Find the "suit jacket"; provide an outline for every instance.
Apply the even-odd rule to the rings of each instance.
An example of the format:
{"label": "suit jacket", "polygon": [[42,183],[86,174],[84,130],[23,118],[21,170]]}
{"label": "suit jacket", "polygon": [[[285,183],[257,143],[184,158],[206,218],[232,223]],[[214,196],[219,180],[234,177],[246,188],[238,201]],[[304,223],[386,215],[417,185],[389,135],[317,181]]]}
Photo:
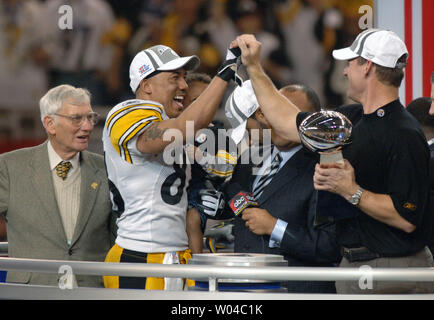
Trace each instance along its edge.
{"label": "suit jacket", "polygon": [[[114,222],[112,218],[108,184],[103,157],[86,151],[81,152],[81,202],[74,233],[69,247],[57,204],[49,163],[47,147],[47,141],[39,146],[17,150],[0,155],[0,212],[6,216],[7,225],[8,255],[15,258],[49,259],[60,260],[104,261],[106,255],[114,241]],[[58,280],[63,274],[45,274],[14,272],[10,271],[7,275],[7,282],[11,282],[50,285],[57,286]],[[76,276],[78,286],[102,286],[102,277],[94,276]]]}
{"label": "suit jacket", "polygon": [[[313,186],[313,176],[315,164],[318,160],[316,156],[302,148],[291,157],[273,178],[257,200],[261,209],[265,209],[273,216],[281,219],[288,223],[279,248],[269,248],[269,236],[257,236],[249,230],[240,216],[235,218],[234,227],[235,242],[234,247],[234,252],[278,254],[283,255],[288,262],[288,266],[334,266],[340,259],[339,247],[336,243],[334,225],[329,223],[319,225],[316,219],[316,206],[317,194]],[[335,292],[334,282],[326,282],[290,281],[286,284],[290,292]],[[253,165],[241,164],[236,167],[230,183],[238,183],[246,191],[252,191],[252,187],[255,177],[252,173]]]}

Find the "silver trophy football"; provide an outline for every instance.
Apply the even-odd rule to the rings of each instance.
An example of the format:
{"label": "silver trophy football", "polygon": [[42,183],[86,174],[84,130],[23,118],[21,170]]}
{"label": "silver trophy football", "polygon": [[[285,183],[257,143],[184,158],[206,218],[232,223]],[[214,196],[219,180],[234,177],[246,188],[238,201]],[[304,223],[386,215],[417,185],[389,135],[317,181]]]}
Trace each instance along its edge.
{"label": "silver trophy football", "polygon": [[347,117],[340,113],[335,111],[327,111],[323,110],[312,114],[303,120],[299,127],[299,134],[302,142],[309,150],[320,153],[320,163],[344,163],[341,150],[343,145],[351,143],[352,122]]}

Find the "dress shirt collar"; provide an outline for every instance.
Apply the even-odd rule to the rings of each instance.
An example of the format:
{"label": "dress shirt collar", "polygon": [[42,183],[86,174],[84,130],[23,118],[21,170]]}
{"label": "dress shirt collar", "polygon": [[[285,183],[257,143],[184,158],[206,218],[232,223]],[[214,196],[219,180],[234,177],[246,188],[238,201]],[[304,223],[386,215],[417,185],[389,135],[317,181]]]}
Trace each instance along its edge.
{"label": "dress shirt collar", "polygon": [[277,147],[274,148],[274,151],[272,157],[274,157],[278,151],[279,153],[282,158],[282,160],[280,164],[279,169],[280,170],[292,156],[302,148],[302,145],[300,144],[288,150],[284,151],[279,151]]}
{"label": "dress shirt collar", "polygon": [[[60,162],[64,160],[59,156],[53,148],[51,143],[49,140],[47,144],[48,153],[50,168],[51,171],[55,169],[55,168]],[[72,167],[70,171],[71,172],[77,168],[78,168],[79,162],[80,154],[79,152],[71,159],[66,160],[66,161],[70,161],[72,165]]]}
{"label": "dress shirt collar", "polygon": [[277,155],[278,151],[282,159],[279,166],[279,171],[293,155],[302,148],[302,145],[300,144],[288,150],[284,151],[279,151],[278,148],[274,146],[272,154],[262,162],[262,165],[257,172],[253,174],[256,175],[254,182],[255,186],[258,181],[258,180],[263,173],[264,173],[266,169],[268,169],[272,160]]}

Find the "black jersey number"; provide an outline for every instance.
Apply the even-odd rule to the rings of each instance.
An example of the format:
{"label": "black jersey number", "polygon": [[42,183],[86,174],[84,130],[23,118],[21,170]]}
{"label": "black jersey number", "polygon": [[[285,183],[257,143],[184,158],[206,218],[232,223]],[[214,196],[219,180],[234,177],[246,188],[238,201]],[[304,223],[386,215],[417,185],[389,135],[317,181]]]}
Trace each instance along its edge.
{"label": "black jersey number", "polygon": [[[108,180],[109,190],[111,194],[111,198],[112,208],[113,212],[119,217],[122,215],[125,210],[125,203],[118,189],[114,183],[109,179]],[[105,166],[107,169],[106,160],[106,156],[104,152],[104,160]]]}
{"label": "black jersey number", "polygon": [[[161,190],[161,196],[164,202],[171,205],[174,205],[180,202],[182,197],[186,181],[186,174],[185,172],[186,166],[185,164],[181,166],[175,163],[173,166],[175,172],[169,175],[163,183]],[[175,183],[180,178],[180,182],[178,186],[175,195],[171,192]]]}
{"label": "black jersey number", "polygon": [[113,182],[109,179],[108,182],[110,192],[112,195],[112,204],[116,205],[116,209],[114,208],[113,207],[113,211],[119,218],[125,210],[125,204],[123,199],[119,191]]}

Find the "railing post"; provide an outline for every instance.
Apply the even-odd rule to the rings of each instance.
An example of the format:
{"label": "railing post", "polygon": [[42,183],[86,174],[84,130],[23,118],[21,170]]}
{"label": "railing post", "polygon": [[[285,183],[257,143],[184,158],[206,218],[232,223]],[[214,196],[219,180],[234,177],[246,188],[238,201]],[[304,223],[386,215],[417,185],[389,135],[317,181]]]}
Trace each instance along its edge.
{"label": "railing post", "polygon": [[213,277],[209,277],[209,290],[210,292],[214,292],[218,291],[218,283],[217,278]]}

